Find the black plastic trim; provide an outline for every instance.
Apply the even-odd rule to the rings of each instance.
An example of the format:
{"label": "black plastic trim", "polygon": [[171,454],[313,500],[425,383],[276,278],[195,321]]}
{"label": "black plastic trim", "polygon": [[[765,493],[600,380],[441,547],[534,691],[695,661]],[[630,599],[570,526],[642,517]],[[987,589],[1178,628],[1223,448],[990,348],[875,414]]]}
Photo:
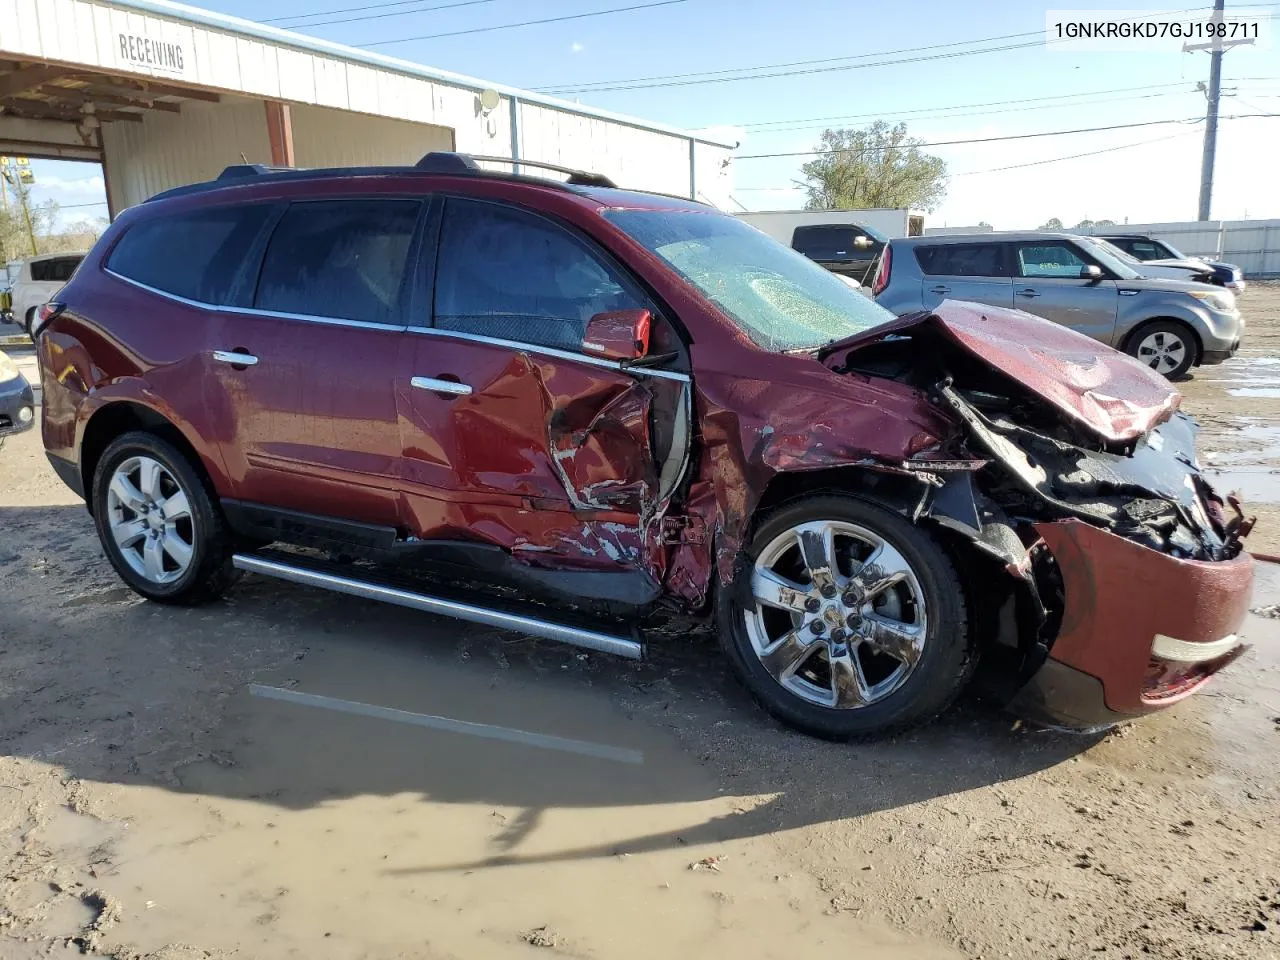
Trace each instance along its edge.
{"label": "black plastic trim", "polygon": [[79,497],[85,499],[84,486],[79,466],[74,462],[46,451],[47,457],[53,469],[61,481]]}

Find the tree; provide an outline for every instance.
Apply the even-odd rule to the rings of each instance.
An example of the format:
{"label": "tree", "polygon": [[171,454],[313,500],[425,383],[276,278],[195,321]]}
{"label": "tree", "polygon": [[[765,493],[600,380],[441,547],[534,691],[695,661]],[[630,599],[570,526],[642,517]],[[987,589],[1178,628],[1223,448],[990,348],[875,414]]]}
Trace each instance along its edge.
{"label": "tree", "polygon": [[1057,217],[1051,218],[1039,227],[1038,229],[1042,231],[1060,231],[1064,229],[1063,222]]}
{"label": "tree", "polygon": [[819,147],[820,155],[802,167],[808,193],[806,209],[916,208],[932,212],[946,196],[946,162],[921,150],[922,140],[908,137],[906,124],[890,125],[883,120],[863,129],[827,129],[822,135]]}
{"label": "tree", "polygon": [[59,207],[56,201],[50,200],[34,204],[31,197],[31,187],[15,177],[5,180],[6,202],[0,205],[0,264],[9,260],[22,259],[37,253],[47,252],[45,243],[54,233],[59,216]]}

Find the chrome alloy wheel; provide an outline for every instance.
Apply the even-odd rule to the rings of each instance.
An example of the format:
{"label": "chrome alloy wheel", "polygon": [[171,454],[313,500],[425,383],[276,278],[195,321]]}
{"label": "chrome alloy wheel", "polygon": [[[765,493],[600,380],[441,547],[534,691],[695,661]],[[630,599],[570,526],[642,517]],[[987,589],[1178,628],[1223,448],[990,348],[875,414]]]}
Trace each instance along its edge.
{"label": "chrome alloy wheel", "polygon": [[839,709],[856,709],[882,700],[901,687],[918,665],[925,646],[928,625],[926,604],[917,575],[903,555],[879,535],[860,525],[839,521],[813,521],[792,527],[770,541],[758,555],[751,576],[752,605],[743,610],[748,638],[762,665],[784,689],[812,704]]}
{"label": "chrome alloy wheel", "polygon": [[158,461],[148,456],[135,456],[122,461],[112,474],[107,492],[108,528],[122,556],[134,572],[153,584],[168,584],[181,578],[192,563],[196,538],[195,521],[185,492],[174,475]]}
{"label": "chrome alloy wheel", "polygon": [[1178,369],[1186,359],[1188,347],[1184,340],[1174,333],[1159,331],[1148,335],[1139,344],[1136,358],[1161,374],[1168,374]]}

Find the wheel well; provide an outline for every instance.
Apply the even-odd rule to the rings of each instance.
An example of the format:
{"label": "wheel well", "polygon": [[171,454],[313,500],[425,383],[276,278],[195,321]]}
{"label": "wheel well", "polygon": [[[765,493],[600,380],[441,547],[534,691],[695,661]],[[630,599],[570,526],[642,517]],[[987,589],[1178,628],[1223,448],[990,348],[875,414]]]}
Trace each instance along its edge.
{"label": "wheel well", "polygon": [[[752,528],[769,512],[786,503],[804,496],[826,493],[858,496],[876,502],[910,516],[923,493],[923,483],[908,476],[878,471],[864,467],[848,466],[806,471],[795,471],[776,474],[767,485],[753,513]],[[750,530],[744,533],[744,542],[750,539]]]}
{"label": "wheel well", "polygon": [[1203,344],[1199,335],[1195,328],[1183,320],[1173,317],[1153,317],[1134,328],[1124,339],[1122,349],[1127,352],[1139,335],[1147,328],[1156,323],[1169,323],[1174,324],[1188,331],[1191,335],[1195,345],[1196,355],[1192,365],[1199,365],[1203,357]]}
{"label": "wheel well", "polygon": [[[959,573],[968,604],[970,635],[991,661],[983,686],[990,692],[1010,683],[1016,685],[1026,678],[1023,665],[1034,655],[1035,631],[1031,606],[1001,562],[977,549],[970,540],[956,532],[931,521],[921,524],[932,534]],[[910,477],[861,467],[842,467],[820,470],[778,474],[770,481],[753,515],[752,528],[744,533],[744,541],[749,542],[753,530],[769,512],[802,497],[825,494],[851,495],[870,500],[912,519],[922,493],[921,482]]]}
{"label": "wheel well", "polygon": [[97,467],[103,453],[112,441],[123,434],[132,431],[145,431],[163,439],[181,451],[209,489],[214,490],[201,458],[182,432],[162,415],[142,405],[126,401],[120,401],[106,405],[92,415],[86,426],[80,449],[80,465],[82,482],[87,506],[92,514],[94,499],[92,484]]}

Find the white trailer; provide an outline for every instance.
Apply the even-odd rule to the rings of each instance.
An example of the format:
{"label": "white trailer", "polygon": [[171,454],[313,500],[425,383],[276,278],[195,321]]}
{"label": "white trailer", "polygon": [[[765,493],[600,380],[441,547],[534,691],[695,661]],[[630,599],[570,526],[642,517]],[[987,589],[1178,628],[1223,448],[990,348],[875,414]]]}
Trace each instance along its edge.
{"label": "white trailer", "polygon": [[924,231],[924,216],[922,212],[905,209],[878,208],[853,210],[826,210],[745,212],[737,214],[739,218],[788,246],[792,246],[795,228],[802,226],[820,226],[853,225],[868,228],[873,238],[882,240],[921,235]]}

